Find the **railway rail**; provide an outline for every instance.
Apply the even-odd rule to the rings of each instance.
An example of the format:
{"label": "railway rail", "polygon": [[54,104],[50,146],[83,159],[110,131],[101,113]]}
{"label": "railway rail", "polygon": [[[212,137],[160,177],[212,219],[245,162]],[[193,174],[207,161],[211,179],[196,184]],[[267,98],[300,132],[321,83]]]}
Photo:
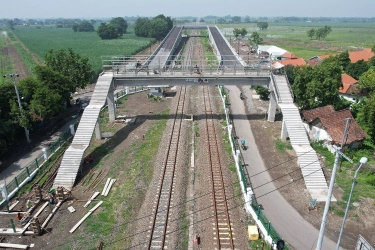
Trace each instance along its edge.
{"label": "railway rail", "polygon": [[172,196],[175,173],[177,158],[179,151],[179,143],[186,97],[186,87],[182,87],[179,92],[178,98],[178,102],[175,114],[171,133],[169,138],[169,144],[160,179],[155,208],[152,212],[151,226],[148,247],[147,249],[164,249],[166,242],[166,238],[168,222],[168,219],[170,212],[171,195]]}
{"label": "railway rail", "polygon": [[206,118],[205,122],[206,132],[206,140],[207,144],[206,148],[208,152],[208,163],[211,174],[212,197],[213,203],[212,209],[214,214],[213,218],[214,242],[214,247],[217,249],[235,249],[233,228],[230,217],[226,195],[223,175],[221,167],[220,157],[219,153],[218,140],[216,136],[216,132],[211,103],[211,99],[208,86],[203,86],[204,109]]}

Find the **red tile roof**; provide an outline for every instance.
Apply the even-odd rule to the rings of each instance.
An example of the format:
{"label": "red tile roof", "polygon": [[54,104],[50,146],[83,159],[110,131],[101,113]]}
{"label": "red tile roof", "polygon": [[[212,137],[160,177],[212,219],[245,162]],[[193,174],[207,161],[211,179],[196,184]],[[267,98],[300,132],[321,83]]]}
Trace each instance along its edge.
{"label": "red tile roof", "polygon": [[295,59],[299,58],[292,53],[290,52],[286,52],[283,54],[282,55],[283,58],[294,59]]}
{"label": "red tile roof", "polygon": [[319,117],[327,114],[331,114],[331,113],[335,112],[334,108],[332,105],[328,105],[326,106],[317,108],[309,110],[306,110],[302,111],[302,115],[305,121],[309,123],[313,121]]}
{"label": "red tile roof", "polygon": [[306,63],[303,58],[299,58],[295,59],[291,59],[283,60],[279,60],[279,62],[286,66],[287,65],[297,66],[301,66],[306,65]]}
{"label": "red tile roof", "polygon": [[[370,48],[364,48],[364,49],[357,51],[355,51],[349,52],[349,57],[351,61],[351,63],[354,63],[360,60],[368,61],[375,55],[371,50]],[[319,55],[318,57],[323,60],[329,57],[330,56],[335,56],[338,54],[327,54],[323,55]]]}
{"label": "red tile roof", "polygon": [[360,60],[369,61],[375,54],[369,48],[365,48],[365,49],[359,51],[349,52],[349,57],[352,63],[354,63]]}
{"label": "red tile roof", "polygon": [[320,65],[322,63],[322,59],[321,59],[317,56],[315,56],[307,60],[307,65],[312,66]]}
{"label": "red tile roof", "polygon": [[349,75],[345,73],[341,75],[341,79],[343,84],[348,84],[352,85],[357,83],[358,81]]}
{"label": "red tile roof", "polygon": [[344,86],[339,88],[339,92],[343,94],[351,94],[355,92],[355,90],[356,89],[352,88],[358,81],[350,76],[351,75],[346,74],[342,74],[341,77],[342,83],[343,85]]}
{"label": "red tile roof", "polygon": [[344,109],[346,110],[336,111],[332,113],[321,116],[319,118],[322,124],[325,128],[327,132],[335,143],[341,143],[342,138],[344,134],[346,123],[346,118],[351,118],[350,123],[348,128],[347,137],[344,144],[346,145],[356,141],[361,141],[368,136],[356,122],[353,117],[349,109]]}

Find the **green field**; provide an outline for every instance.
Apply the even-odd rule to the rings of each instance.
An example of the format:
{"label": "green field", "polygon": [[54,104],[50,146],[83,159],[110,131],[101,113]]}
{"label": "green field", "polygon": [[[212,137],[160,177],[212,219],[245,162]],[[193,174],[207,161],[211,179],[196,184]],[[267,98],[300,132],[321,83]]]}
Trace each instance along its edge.
{"label": "green field", "polygon": [[95,72],[99,72],[101,68],[101,56],[108,55],[130,55],[136,53],[149,46],[150,42],[150,38],[142,38],[136,37],[132,30],[123,36],[122,39],[108,40],[101,40],[95,32],[75,32],[70,28],[56,28],[52,26],[45,26],[39,29],[33,26],[26,26],[22,27],[17,27],[14,33],[16,37],[22,41],[22,43],[41,59],[43,60],[45,53],[50,49],[63,49],[72,48],[74,51],[82,56],[88,57],[90,62],[92,65]]}
{"label": "green field", "polygon": [[[259,32],[261,36],[264,40],[264,44],[276,45],[289,51],[295,54],[299,57],[306,59],[316,55],[341,52],[346,50],[350,50],[354,47],[372,47],[375,43],[375,23],[348,23],[342,22],[338,23],[332,22],[311,23],[301,22],[277,23],[269,22],[268,30],[259,30],[255,23],[231,24],[219,24],[217,25],[227,37],[233,37],[232,29],[245,27],[248,31],[248,35],[255,31]],[[310,40],[306,32],[312,28],[320,28],[326,25],[332,27],[332,32],[328,35],[326,39],[320,41],[314,40]]]}

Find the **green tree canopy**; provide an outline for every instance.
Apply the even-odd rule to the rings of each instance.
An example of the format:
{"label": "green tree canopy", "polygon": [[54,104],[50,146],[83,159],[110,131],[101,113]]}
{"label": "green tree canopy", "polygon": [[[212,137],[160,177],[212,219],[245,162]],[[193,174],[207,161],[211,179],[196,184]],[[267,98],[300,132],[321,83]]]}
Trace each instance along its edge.
{"label": "green tree canopy", "polygon": [[257,22],[257,26],[260,30],[264,30],[268,28],[268,22]]}
{"label": "green tree canopy", "polygon": [[263,40],[260,36],[261,35],[257,32],[253,32],[248,39],[249,41],[249,43],[254,44],[257,46],[257,45],[262,44]]}
{"label": "green tree canopy", "polygon": [[305,67],[294,67],[294,78],[293,82],[292,87],[293,92],[296,98],[296,102],[301,109],[309,109],[323,106],[327,105],[332,104],[332,105],[339,101],[338,88],[342,86],[341,79],[341,67],[334,63],[326,63],[318,66],[312,67],[309,66]]}
{"label": "green tree canopy", "polygon": [[97,30],[97,33],[101,39],[105,40],[121,38],[120,37],[127,32],[128,25],[126,21],[121,17],[116,17],[118,18],[113,18],[110,23],[101,23]]}
{"label": "green tree canopy", "polygon": [[368,71],[370,65],[363,60],[360,60],[355,63],[350,63],[346,68],[345,72],[354,78],[358,80],[361,75],[367,71]]}
{"label": "green tree canopy", "polygon": [[127,32],[128,25],[124,18],[120,17],[115,17],[117,18],[113,18],[110,23],[114,26],[118,35],[118,37],[120,37]]}
{"label": "green tree canopy", "polygon": [[233,16],[232,19],[232,23],[241,23],[241,17],[239,16]]}
{"label": "green tree canopy", "polygon": [[166,17],[163,15],[159,15],[150,20],[150,19],[146,18],[138,18],[135,23],[134,27],[135,33],[137,36],[154,38],[158,40],[162,40],[168,33],[173,27],[173,22],[171,18],[170,17]]}
{"label": "green tree canopy", "polygon": [[315,32],[316,32],[314,28],[313,28],[309,30],[308,29],[307,34],[310,39],[313,39],[314,35],[315,37]]}
{"label": "green tree canopy", "polygon": [[76,32],[93,32],[95,31],[94,27],[92,23],[88,21],[81,21],[83,22],[73,24],[72,27],[73,31]]}
{"label": "green tree canopy", "polygon": [[366,72],[362,74],[359,78],[358,83],[356,86],[360,91],[363,95],[367,96],[373,93],[375,93],[375,68],[373,67]]}
{"label": "green tree canopy", "polygon": [[66,77],[67,77],[72,84],[73,92],[74,92],[76,88],[83,88],[90,84],[92,80],[93,75],[92,68],[87,57],[82,57],[74,52],[70,47],[69,49],[49,50],[45,55],[45,60],[46,66],[57,72],[59,72]]}

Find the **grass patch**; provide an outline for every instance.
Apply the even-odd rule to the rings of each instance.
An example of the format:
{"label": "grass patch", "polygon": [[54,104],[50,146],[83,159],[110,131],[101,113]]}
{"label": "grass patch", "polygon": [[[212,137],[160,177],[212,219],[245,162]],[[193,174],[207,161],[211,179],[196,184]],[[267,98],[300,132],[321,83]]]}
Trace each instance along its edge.
{"label": "grass patch", "polygon": [[[352,157],[354,163],[351,163],[341,157],[338,166],[336,177],[336,183],[344,192],[342,199],[342,201],[338,201],[335,208],[344,210],[346,206],[346,202],[348,199],[352,184],[352,180],[355,172],[359,165],[359,159],[362,157],[367,157],[369,160],[362,168],[359,172],[357,178],[357,184],[354,189],[352,194],[351,203],[360,201],[360,197],[367,198],[375,199],[375,186],[371,184],[371,179],[374,178],[375,180],[374,166],[373,159],[371,150],[361,149],[359,150],[346,150],[344,153],[347,155]],[[320,143],[312,143],[312,146],[317,153],[321,155],[324,160],[324,163],[326,167],[332,170],[334,163],[335,155],[331,153]],[[340,216],[341,212],[339,211],[333,211]],[[354,208],[351,204],[349,208]]]}
{"label": "grass patch", "polygon": [[[111,249],[122,249],[130,247],[131,242],[131,238],[124,240],[120,240],[127,234],[131,235],[135,228],[134,219],[142,204],[149,184],[153,175],[153,160],[156,156],[161,138],[168,119],[161,119],[155,121],[150,129],[146,133],[147,140],[139,143],[135,143],[133,148],[128,151],[124,151],[119,154],[111,167],[107,177],[112,177],[121,176],[121,182],[117,182],[117,184],[111,191],[108,197],[104,198],[104,202],[99,210],[98,214],[94,216],[90,216],[85,223],[85,230],[92,236],[90,241],[95,242],[100,238],[107,239],[107,243],[119,240],[111,245]],[[136,188],[139,182],[143,182],[144,188]],[[169,113],[168,111],[160,113],[161,117]],[[98,187],[100,190],[104,184]],[[117,218],[121,218],[120,222]]]}
{"label": "grass patch", "polygon": [[270,250],[272,249],[269,245],[268,246],[266,241],[262,239],[259,239],[255,241],[250,241],[250,248],[253,250],[260,250],[258,249]]}
{"label": "grass patch", "polygon": [[[233,28],[246,28],[248,32],[247,38],[256,30],[264,40],[264,44],[272,44],[278,46],[294,53],[296,56],[301,57],[306,60],[313,56],[318,55],[341,52],[352,48],[349,46],[364,47],[372,47],[375,43],[375,37],[370,34],[375,34],[375,28],[373,23],[360,23],[338,22],[313,22],[309,23],[303,22],[268,22],[269,26],[266,30],[258,30],[256,23],[230,24],[219,24],[218,27],[228,37],[233,37]],[[307,31],[313,28],[317,29],[325,26],[326,25],[332,27],[332,32],[323,40],[311,40],[307,35]]]}
{"label": "grass patch", "polygon": [[150,38],[146,38],[136,37],[133,30],[129,29],[128,33],[123,35],[122,39],[106,40],[101,40],[99,36],[94,32],[75,32],[70,28],[57,28],[53,26],[45,26],[41,29],[37,29],[32,26],[19,26],[14,32],[17,37],[34,53],[42,60],[47,51],[51,49],[55,50],[72,48],[77,53],[82,56],[88,57],[90,64],[92,65],[95,72],[99,72],[101,69],[101,56],[110,55],[132,55],[150,46]]}
{"label": "grass patch", "polygon": [[[10,58],[8,54],[4,52],[5,53],[0,53],[1,75],[2,76],[11,73],[14,69],[13,65]],[[0,37],[0,51],[4,51],[2,50],[7,47],[6,41],[6,37],[2,35]],[[4,83],[5,82],[5,78],[1,77],[1,79],[0,83]]]}
{"label": "grass patch", "polygon": [[279,139],[276,139],[275,141],[275,145],[276,149],[280,151],[281,152],[286,152],[284,151],[289,150],[293,149],[291,145],[290,141],[283,141]]}

